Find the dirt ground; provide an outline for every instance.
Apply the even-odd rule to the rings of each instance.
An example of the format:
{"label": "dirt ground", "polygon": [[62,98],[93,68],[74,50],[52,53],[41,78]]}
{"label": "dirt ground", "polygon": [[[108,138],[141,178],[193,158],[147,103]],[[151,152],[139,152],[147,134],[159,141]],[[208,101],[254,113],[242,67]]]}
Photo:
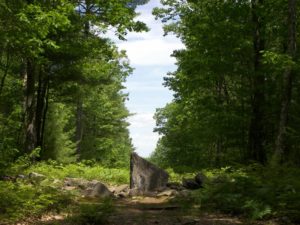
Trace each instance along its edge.
{"label": "dirt ground", "polygon": [[[218,214],[205,213],[201,213],[199,209],[191,208],[188,209],[175,203],[169,202],[167,197],[153,198],[155,197],[146,197],[142,198],[127,198],[114,201],[115,211],[109,216],[105,225],[230,225],[251,224],[236,218]],[[36,224],[43,225],[64,225],[64,217],[60,215],[45,216]],[[263,223],[261,224],[276,225],[273,223]]]}
{"label": "dirt ground", "polygon": [[129,199],[118,202],[115,213],[111,215],[108,219],[108,225],[176,225],[228,225],[245,224],[235,218],[227,218],[223,216],[212,215],[206,214],[200,214],[199,210],[187,209],[183,208],[176,204],[169,203],[166,199],[162,198],[146,198],[135,200]]}

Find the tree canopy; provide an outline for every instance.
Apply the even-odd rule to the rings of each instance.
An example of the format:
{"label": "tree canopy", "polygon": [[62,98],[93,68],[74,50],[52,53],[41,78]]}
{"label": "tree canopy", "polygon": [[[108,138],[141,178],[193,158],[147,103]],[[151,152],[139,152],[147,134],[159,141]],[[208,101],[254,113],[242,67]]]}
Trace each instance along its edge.
{"label": "tree canopy", "polygon": [[299,91],[297,42],[298,24],[296,15],[299,11],[294,0],[278,0],[228,1],[212,0],[192,1],[169,0],[161,1],[163,7],[154,9],[153,14],[164,23],[165,33],[175,33],[187,48],[175,51],[173,55],[176,59],[178,68],[175,72],[170,72],[165,79],[165,86],[174,91],[174,101],[163,108],[157,110],[156,114],[157,126],[156,131],[162,135],[153,158],[170,166],[184,165],[199,168],[207,166],[220,166],[235,163],[244,163],[255,162],[263,164],[268,164],[275,160],[279,163],[294,163],[299,165],[299,154],[298,139],[300,130],[297,122],[299,118]]}
{"label": "tree canopy", "polygon": [[129,158],[129,154],[133,149],[129,135],[127,118],[129,113],[124,104],[127,96],[123,91],[123,83],[132,70],[128,63],[125,52],[119,51],[115,45],[105,34],[109,30],[113,29],[120,39],[125,39],[127,33],[131,31],[147,31],[147,26],[143,22],[136,20],[136,7],[147,2],[140,0],[115,0],[111,1],[93,0],[78,1],[62,0],[41,1],[29,0],[0,0],[0,7],[0,107],[0,142],[1,166],[12,163],[18,156],[31,153],[35,149],[40,149],[40,155],[38,159],[53,159],[63,162],[69,162],[81,159],[97,160],[112,166],[118,166],[125,165]]}

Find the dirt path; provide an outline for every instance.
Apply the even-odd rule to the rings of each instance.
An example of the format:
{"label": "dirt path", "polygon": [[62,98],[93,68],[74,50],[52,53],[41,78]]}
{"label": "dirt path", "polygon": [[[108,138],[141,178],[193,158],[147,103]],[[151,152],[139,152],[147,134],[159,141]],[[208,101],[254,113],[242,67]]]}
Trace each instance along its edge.
{"label": "dirt path", "polygon": [[130,199],[118,201],[116,205],[116,211],[108,219],[108,224],[111,225],[176,225],[230,225],[246,224],[234,218],[229,218],[222,216],[204,214],[200,214],[199,210],[191,209],[186,209],[174,203],[169,203],[166,198],[151,198],[147,197],[142,199]]}
{"label": "dirt path", "polygon": [[[201,213],[199,209],[191,208],[188,209],[181,205],[168,201],[167,197],[154,198],[152,197],[146,197],[142,198],[128,198],[115,200],[113,205],[115,209],[113,213],[109,215],[104,225],[237,225],[244,224],[242,225],[251,224],[233,217],[222,215],[207,213]],[[54,216],[48,216],[37,223],[30,223],[28,224],[45,225],[72,225],[68,222],[66,222],[64,216],[58,215]],[[273,223],[266,223],[269,225],[273,225]],[[91,202],[91,204],[95,204],[95,202]]]}

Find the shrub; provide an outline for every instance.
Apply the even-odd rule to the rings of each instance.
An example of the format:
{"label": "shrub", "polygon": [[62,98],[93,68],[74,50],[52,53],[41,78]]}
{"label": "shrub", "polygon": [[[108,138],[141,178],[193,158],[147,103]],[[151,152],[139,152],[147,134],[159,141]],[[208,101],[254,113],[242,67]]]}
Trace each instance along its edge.
{"label": "shrub", "polygon": [[73,212],[73,216],[72,216],[67,219],[71,224],[82,225],[95,225],[106,224],[106,220],[109,215],[114,211],[111,199],[104,199],[102,203],[83,203],[78,206]]}
{"label": "shrub", "polygon": [[55,179],[63,179],[67,177],[77,178],[81,178],[89,180],[99,180],[105,183],[112,184],[120,184],[129,183],[129,170],[125,169],[113,168],[106,168],[100,165],[96,164],[91,166],[80,163],[76,163],[64,165],[53,161],[44,162],[38,163],[32,166],[26,170],[26,173],[33,172],[33,171],[45,175],[50,178]]}
{"label": "shrub", "polygon": [[0,221],[7,222],[11,222],[20,220],[26,217],[34,217],[38,216],[47,211],[60,211],[72,202],[72,195],[62,192],[61,192],[54,188],[46,186],[29,184],[18,182],[14,183],[10,182],[0,182]]}
{"label": "shrub", "polygon": [[285,168],[265,168],[256,165],[252,165],[248,167],[237,169],[229,167],[216,170],[212,170],[206,171],[206,176],[209,177],[209,182],[206,183],[205,188],[197,191],[194,194],[195,201],[203,207],[201,208],[208,208],[226,213],[243,215],[254,220],[272,217],[286,217],[290,219],[290,221],[296,222],[300,222],[300,182],[297,175],[300,174],[299,169]]}

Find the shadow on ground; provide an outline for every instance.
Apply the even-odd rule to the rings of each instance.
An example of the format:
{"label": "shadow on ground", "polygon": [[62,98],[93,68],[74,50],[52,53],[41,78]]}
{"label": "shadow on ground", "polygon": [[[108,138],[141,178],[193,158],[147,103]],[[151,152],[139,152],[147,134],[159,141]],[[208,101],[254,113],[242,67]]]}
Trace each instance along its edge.
{"label": "shadow on ground", "polygon": [[188,209],[175,203],[169,202],[167,198],[157,198],[145,197],[143,198],[131,198],[119,200],[115,200],[113,203],[114,209],[103,218],[97,219],[99,221],[93,221],[93,216],[89,219],[85,221],[80,221],[80,217],[68,218],[67,220],[64,216],[58,215],[44,216],[40,221],[34,224],[45,225],[74,225],[78,223],[81,225],[139,225],[208,225],[231,225],[248,224],[236,218],[227,217],[223,215],[208,214],[199,212],[199,209],[189,208]]}

